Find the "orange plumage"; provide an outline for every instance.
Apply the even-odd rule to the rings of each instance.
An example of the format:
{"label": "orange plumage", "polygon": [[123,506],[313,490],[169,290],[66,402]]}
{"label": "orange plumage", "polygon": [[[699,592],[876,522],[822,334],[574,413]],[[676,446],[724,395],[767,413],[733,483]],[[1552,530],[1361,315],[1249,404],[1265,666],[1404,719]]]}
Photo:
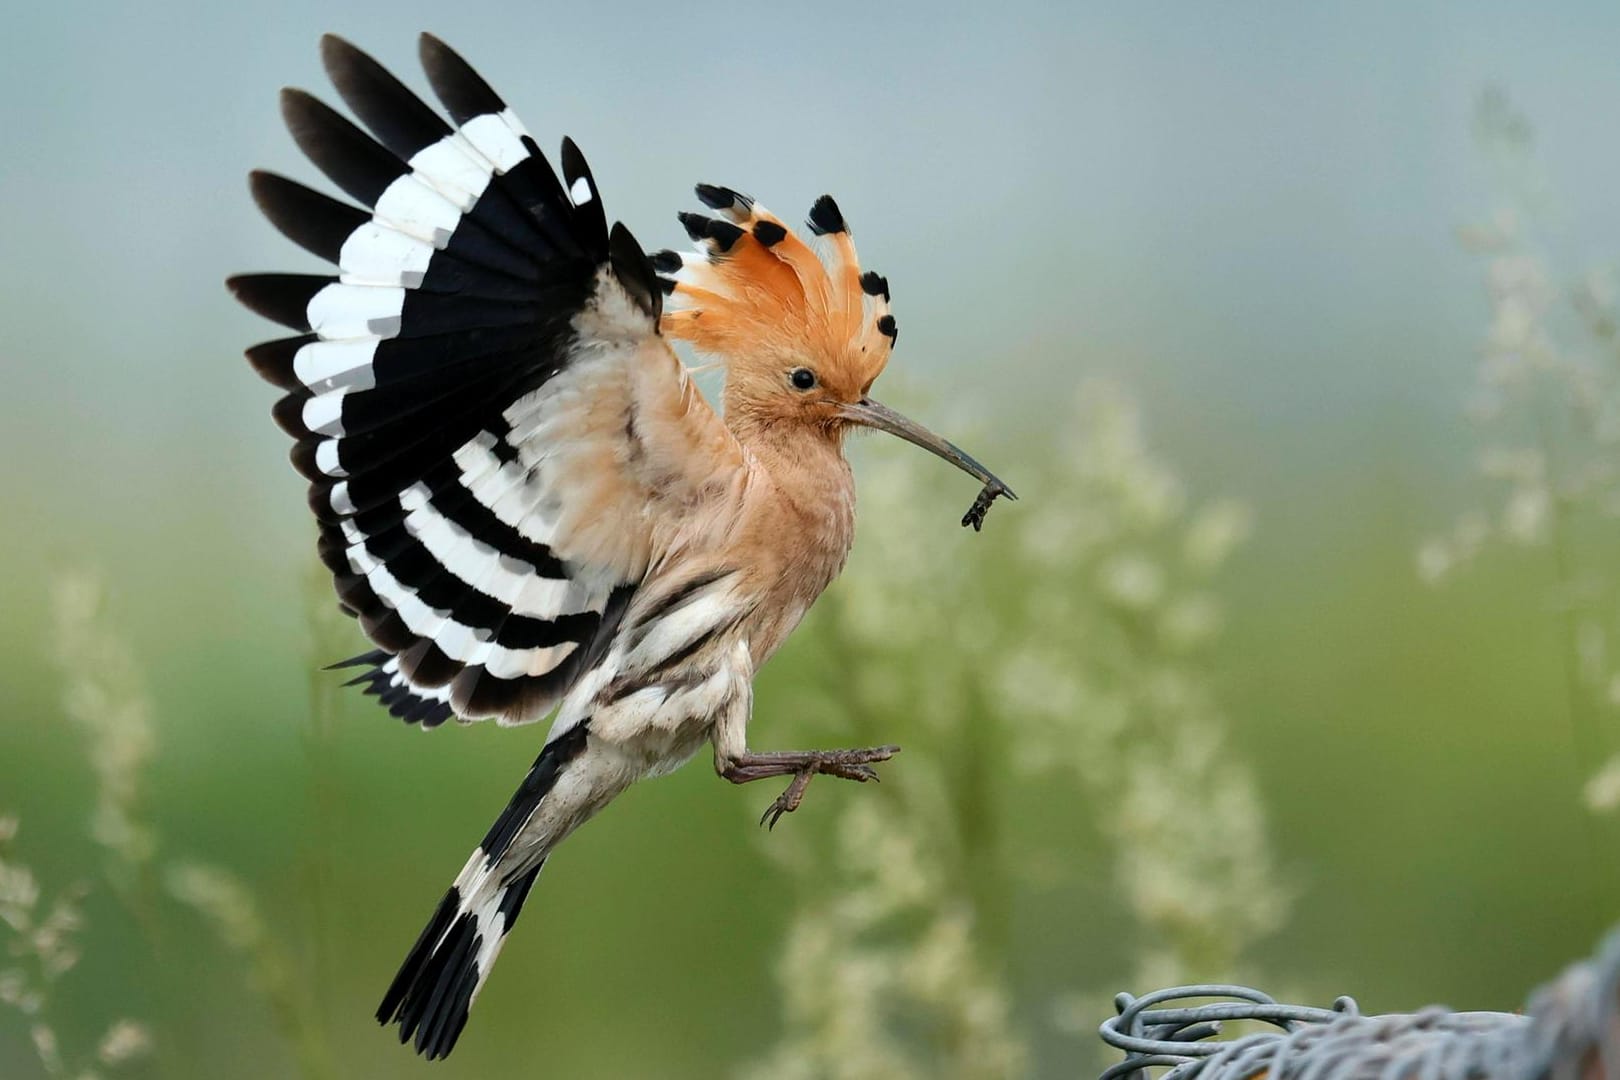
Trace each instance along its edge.
{"label": "orange plumage", "polygon": [[887,364],[896,339],[885,280],[875,274],[863,275],[853,239],[835,203],[826,195],[816,202],[810,224],[819,252],[756,201],[728,189],[699,185],[699,196],[724,215],[719,220],[689,213],[681,217],[699,250],[685,255],[663,252],[654,263],[673,274],[665,279],[670,294],[661,323],[662,332],[724,362],[728,375],[727,408],[756,399],[749,388],[762,378],[774,380],[781,369],[802,363],[814,369],[822,386],[847,401],[863,396]]}

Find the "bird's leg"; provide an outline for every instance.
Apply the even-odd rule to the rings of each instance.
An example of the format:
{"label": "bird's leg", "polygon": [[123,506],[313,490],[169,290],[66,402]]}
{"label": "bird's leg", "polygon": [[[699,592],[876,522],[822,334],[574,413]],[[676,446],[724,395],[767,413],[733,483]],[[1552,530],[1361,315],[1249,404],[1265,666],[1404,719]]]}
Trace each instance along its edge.
{"label": "bird's leg", "polygon": [[742,784],[758,780],[791,775],[793,779],[785,790],[766,810],[760,822],[772,828],[782,815],[797,809],[812,778],[820,774],[862,782],[879,780],[872,764],[887,760],[900,750],[899,746],[888,745],[874,748],[807,751],[752,752],[746,750],[724,757],[717,752],[716,771],[731,783]]}
{"label": "bird's leg", "polygon": [[819,773],[861,782],[878,780],[872,764],[890,759],[901,748],[893,745],[862,749],[759,752],[749,751],[746,745],[746,726],[751,712],[752,694],[748,692],[734,696],[717,714],[711,734],[716,772],[736,785],[774,777],[793,776],[790,784],[762,815],[761,823],[773,827],[782,815],[797,809],[812,778]]}

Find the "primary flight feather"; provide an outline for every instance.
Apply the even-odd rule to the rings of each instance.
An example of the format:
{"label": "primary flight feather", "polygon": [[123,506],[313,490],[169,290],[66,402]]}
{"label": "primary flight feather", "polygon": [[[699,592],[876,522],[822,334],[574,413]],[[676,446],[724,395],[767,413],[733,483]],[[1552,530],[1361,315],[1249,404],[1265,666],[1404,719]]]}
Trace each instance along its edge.
{"label": "primary flight feather", "polygon": [[[695,251],[647,255],[621,223],[608,228],[597,185],[577,147],[563,140],[560,178],[521,123],[481,77],[440,40],[422,35],[421,60],[448,122],[367,55],[335,36],[322,39],[323,62],[339,94],[370,134],[303,91],[283,92],[283,116],[301,150],[362,209],[271,173],[253,173],[250,187],[261,210],[288,238],[338,266],[336,276],[252,274],[228,283],[246,306],[298,333],[247,350],[256,371],[285,392],[272,414],[291,436],[339,599],[376,648],[345,662],[393,715],[423,727],[489,718],[515,726],[556,714],[540,756],[447,893],[384,997],[377,1016],[429,1058],[448,1055],[546,857],[568,834],[636,780],[674,770],[709,742],[719,774],[735,782],[792,777],[766,819],[794,810],[815,774],[864,780],[898,748],[760,753],[746,747],[754,675],[843,566],[854,535],[854,486],[842,443],[852,425],[883,429],[935,452],[985,483],[981,503],[1012,491],[964,452],[867,396],[899,337],[884,277],[861,270],[847,224],[830,196],[817,200],[806,222],[819,251],[745,194],[700,184],[696,195],[714,215],[681,214]],[[702,397],[667,341],[682,338],[726,367],[723,420]]]}

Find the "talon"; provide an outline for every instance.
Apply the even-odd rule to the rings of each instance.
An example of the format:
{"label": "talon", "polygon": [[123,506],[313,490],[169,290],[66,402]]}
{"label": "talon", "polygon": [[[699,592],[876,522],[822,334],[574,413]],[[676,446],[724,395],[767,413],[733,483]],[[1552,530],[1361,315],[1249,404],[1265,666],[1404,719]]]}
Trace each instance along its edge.
{"label": "talon", "polygon": [[814,767],[806,767],[795,773],[793,779],[785,790],[767,809],[761,819],[761,824],[772,830],[783,814],[796,810],[801,803],[805,791],[815,773]]}
{"label": "talon", "polygon": [[760,825],[766,827],[768,831],[773,831],[776,824],[785,813],[791,812],[794,808],[784,804],[784,798],[779,796],[766,810],[760,820]]}
{"label": "talon", "polygon": [[722,776],[735,783],[745,783],[773,776],[793,775],[788,788],[761,814],[760,825],[772,830],[782,816],[797,809],[812,778],[817,775],[827,775],[858,782],[881,782],[872,764],[890,759],[901,748],[893,744],[873,748],[844,750],[746,754],[716,767]]}

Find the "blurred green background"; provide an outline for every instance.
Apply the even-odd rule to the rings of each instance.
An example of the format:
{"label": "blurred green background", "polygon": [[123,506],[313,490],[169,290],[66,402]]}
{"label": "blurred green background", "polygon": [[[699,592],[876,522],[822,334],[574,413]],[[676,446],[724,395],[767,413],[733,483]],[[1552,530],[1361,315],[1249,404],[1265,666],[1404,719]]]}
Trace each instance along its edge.
{"label": "blurred green background", "polygon": [[[1591,781],[1620,747],[1608,642],[1617,628],[1611,292],[1606,271],[1620,246],[1620,142],[1613,129],[1620,10],[1601,4],[1130,5],[757,5],[288,3],[264,6],[29,4],[11,12],[0,54],[0,363],[0,550],[8,562],[0,604],[0,815],[19,825],[0,853],[20,912],[85,883],[77,958],[28,1017],[16,978],[41,984],[38,937],[1,924],[0,1078],[48,1076],[29,1031],[47,1017],[70,1076],[118,1017],[144,1024],[153,1048],[116,1072],[136,1076],[451,1076],[1086,1075],[1100,1058],[1089,1033],[1115,990],[1207,976],[1243,977],[1321,1003],[1350,992],[1369,1010],[1514,1007],[1620,916],[1614,793]],[[905,447],[860,443],[861,531],[850,570],[760,680],[754,746],[892,739],[907,746],[876,789],[823,781],[772,836],[752,825],[772,792],[720,783],[704,759],[625,796],[553,859],[452,1060],[424,1066],[369,1020],[394,966],[537,750],[541,729],[409,731],[314,668],[362,648],[316,584],[302,489],[240,348],[276,331],[231,304],[220,282],[237,270],[316,268],[253,212],[243,175],[256,165],[314,179],[279,125],[274,91],[285,83],[326,93],[315,38],[342,32],[418,86],[413,35],[422,28],[463,50],[547,145],[569,133],[585,148],[609,206],[649,247],[676,246],[693,181],[734,185],[792,219],[825,189],[836,194],[907,330],[884,395],[970,447],[1021,491],[976,537],[955,528],[974,491]],[[195,863],[232,874],[256,908],[232,928],[200,913]],[[90,818],[107,798],[137,818],[150,851],[97,842]],[[152,755],[93,765],[94,748],[140,727],[148,699]],[[861,860],[893,842],[923,867],[910,885]],[[906,999],[863,1029],[808,989],[845,1002]],[[15,871],[25,864],[44,896],[30,907]],[[888,896],[858,912],[839,897]]]}

